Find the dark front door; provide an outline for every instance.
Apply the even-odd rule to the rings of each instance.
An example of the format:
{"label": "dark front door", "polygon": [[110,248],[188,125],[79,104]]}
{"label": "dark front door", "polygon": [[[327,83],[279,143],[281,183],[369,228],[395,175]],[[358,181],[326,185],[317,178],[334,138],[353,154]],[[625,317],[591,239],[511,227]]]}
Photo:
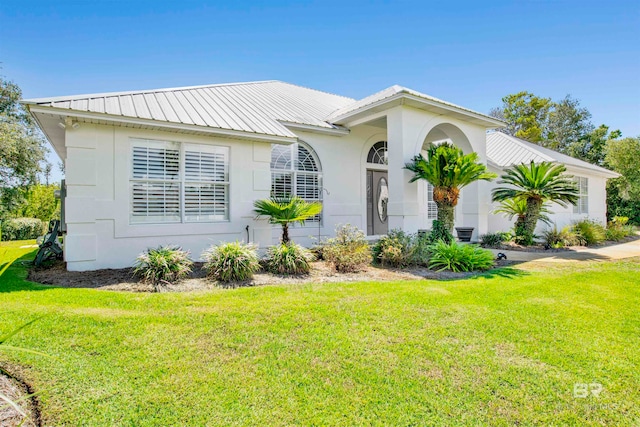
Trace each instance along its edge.
{"label": "dark front door", "polygon": [[389,193],[388,184],[388,177],[387,172],[381,171],[367,170],[367,235],[383,235],[388,233],[388,226],[387,209]]}

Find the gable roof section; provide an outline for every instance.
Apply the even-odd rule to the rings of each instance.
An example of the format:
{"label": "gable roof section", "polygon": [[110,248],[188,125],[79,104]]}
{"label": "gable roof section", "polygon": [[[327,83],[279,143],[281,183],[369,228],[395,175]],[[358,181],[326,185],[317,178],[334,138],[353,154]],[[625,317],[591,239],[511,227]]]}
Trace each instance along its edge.
{"label": "gable roof section", "polygon": [[501,168],[508,167],[517,164],[534,162],[539,163],[544,161],[548,162],[559,163],[587,170],[610,178],[614,178],[621,175],[604,168],[572,157],[529,142],[525,140],[496,131],[488,134],[486,140],[487,158],[492,162]]}
{"label": "gable roof section", "polygon": [[500,120],[495,118],[425,94],[399,85],[395,85],[336,110],[326,117],[327,121],[333,123],[341,123],[359,114],[380,106],[385,106],[396,101],[409,101],[419,107],[425,107],[429,109],[436,109],[445,110],[472,119],[477,122],[484,125],[488,128],[502,127],[506,124]]}
{"label": "gable roof section", "polygon": [[23,103],[31,107],[46,107],[64,111],[86,113],[136,119],[160,123],[165,122],[292,138],[296,136],[281,122],[294,123],[330,130],[337,128],[322,119],[333,111],[353,103],[353,99],[278,81],[255,82],[211,85],[139,91],[107,93],[24,100]]}

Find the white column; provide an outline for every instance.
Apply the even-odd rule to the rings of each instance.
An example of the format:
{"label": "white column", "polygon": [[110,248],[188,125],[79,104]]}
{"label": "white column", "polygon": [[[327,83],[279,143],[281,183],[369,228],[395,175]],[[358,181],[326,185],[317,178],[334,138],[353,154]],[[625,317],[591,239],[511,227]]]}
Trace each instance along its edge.
{"label": "white column", "polygon": [[410,161],[416,153],[414,153],[415,139],[411,136],[406,112],[401,106],[390,110],[387,119],[388,162],[389,192],[388,217],[389,230],[396,229],[401,229],[407,232],[416,232],[420,227],[420,221],[418,199],[418,187],[416,183],[409,183],[413,173],[404,169],[405,164]]}

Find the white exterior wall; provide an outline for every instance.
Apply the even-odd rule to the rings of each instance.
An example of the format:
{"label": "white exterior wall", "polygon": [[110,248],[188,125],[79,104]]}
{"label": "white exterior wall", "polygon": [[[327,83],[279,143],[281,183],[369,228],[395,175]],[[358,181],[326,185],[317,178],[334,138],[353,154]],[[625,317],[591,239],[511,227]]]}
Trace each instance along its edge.
{"label": "white exterior wall", "polygon": [[[255,221],[252,211],[253,200],[268,197],[270,189],[270,144],[266,143],[109,126],[82,123],[79,128],[66,131],[65,143],[67,152],[66,165],[66,183],[67,187],[66,214],[68,232],[65,242],[65,258],[69,271],[79,271],[106,268],[121,268],[131,266],[136,256],[146,248],[166,244],[174,244],[190,250],[194,259],[199,259],[201,252],[210,245],[222,241],[246,240],[245,226],[250,225],[250,239],[263,245],[271,242],[271,227],[263,221]],[[131,138],[143,138],[201,144],[221,145],[230,147],[230,220],[226,222],[203,223],[129,224],[131,160]]]}
{"label": "white exterior wall", "polygon": [[[68,232],[65,242],[65,257],[69,271],[130,267],[138,254],[150,247],[169,244],[178,245],[190,251],[193,259],[199,259],[203,250],[222,241],[247,240],[246,225],[250,227],[249,239],[262,247],[277,243],[280,237],[280,227],[270,225],[264,220],[256,221],[253,212],[253,201],[270,196],[270,143],[85,123],[76,129],[70,128],[65,133],[67,183],[66,216]],[[426,217],[425,183],[408,183],[412,173],[403,169],[405,163],[422,150],[423,144],[431,129],[443,123],[453,124],[464,134],[470,146],[463,149],[479,151],[481,161],[486,161],[484,128],[409,107],[397,107],[387,112],[387,128],[365,125],[354,125],[348,135],[332,135],[301,131],[297,132],[300,140],[312,148],[318,156],[323,175],[324,203],[322,224],[308,223],[306,227],[294,226],[289,233],[296,242],[311,246],[317,239],[332,236],[337,225],[349,223],[363,230],[367,229],[366,194],[366,156],[372,145],[381,140],[388,140],[390,200],[389,207],[389,229],[402,228],[409,232],[431,228],[431,220]],[[228,222],[209,223],[205,222],[187,223],[130,224],[131,138],[229,146],[229,188],[230,218]],[[463,191],[456,219],[457,225],[474,226],[478,235],[487,231],[486,201],[487,188],[482,183]]]}
{"label": "white exterior wall", "polygon": [[[594,174],[589,171],[568,166],[567,169],[567,174],[588,178],[588,213],[582,214],[574,213],[572,204],[566,207],[556,204],[552,204],[550,209],[553,213],[548,215],[553,223],[560,229],[576,221],[587,219],[594,220],[604,225],[606,224],[606,185],[607,179],[603,176]],[[489,219],[489,232],[507,231],[512,230],[516,219],[509,220],[501,214],[490,214]],[[543,231],[553,227],[540,222],[536,229],[536,234],[541,235]],[[498,168],[490,167],[491,171],[500,175],[504,172]],[[498,207],[499,203],[491,203],[491,212]],[[498,187],[495,179],[490,185],[491,189]]]}

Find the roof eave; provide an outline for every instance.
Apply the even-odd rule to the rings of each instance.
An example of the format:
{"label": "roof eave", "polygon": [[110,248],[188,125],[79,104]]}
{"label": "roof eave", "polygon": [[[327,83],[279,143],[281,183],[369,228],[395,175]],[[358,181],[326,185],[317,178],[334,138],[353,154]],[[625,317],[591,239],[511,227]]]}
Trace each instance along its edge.
{"label": "roof eave", "polygon": [[332,127],[324,127],[294,122],[278,120],[279,123],[286,127],[294,130],[311,132],[324,134],[335,135],[348,135],[350,132],[350,130],[344,126],[328,124]]}
{"label": "roof eave", "polygon": [[485,126],[485,128],[490,129],[505,127],[506,123],[498,119],[487,116],[483,114],[468,110],[444,103],[426,99],[404,91],[402,91],[385,98],[366,105],[340,115],[334,117],[330,117],[330,122],[336,124],[345,124],[363,114],[371,110],[378,110],[384,107],[390,108],[395,103],[404,104],[408,101],[427,107],[445,110],[448,112],[454,112],[462,115],[472,120],[477,123]]}
{"label": "roof eave", "polygon": [[195,131],[219,136],[242,139],[258,140],[266,142],[290,144],[296,142],[297,138],[293,134],[290,136],[265,134],[235,130],[188,124],[147,119],[113,115],[102,113],[97,113],[45,106],[35,104],[31,104],[22,101],[31,113],[58,114],[64,116],[68,116],[86,119],[102,120],[116,124],[130,124],[168,129],[175,131]]}

